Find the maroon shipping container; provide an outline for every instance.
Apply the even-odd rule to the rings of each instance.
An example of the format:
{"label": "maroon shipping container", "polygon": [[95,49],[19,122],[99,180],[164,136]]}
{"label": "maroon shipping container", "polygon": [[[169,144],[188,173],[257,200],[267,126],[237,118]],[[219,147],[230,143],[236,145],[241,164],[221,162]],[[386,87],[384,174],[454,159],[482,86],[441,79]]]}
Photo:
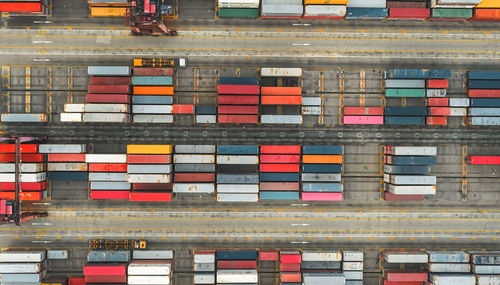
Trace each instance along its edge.
{"label": "maroon shipping container", "polygon": [[414,1],[416,2],[397,1],[387,1],[387,8],[426,8],[427,2],[425,1],[420,2]]}
{"label": "maroon shipping container", "polygon": [[161,190],[168,191],[172,190],[172,183],[133,183],[132,185],[132,189],[135,190]]}
{"label": "maroon shipping container", "polygon": [[428,19],[430,16],[430,9],[426,8],[391,8],[390,10],[388,19]]}
{"label": "maroon shipping container", "polygon": [[131,83],[131,78],[129,77],[107,77],[103,76],[103,77],[96,76],[92,76],[90,79],[90,85],[130,85]]}
{"label": "maroon shipping container", "polygon": [[113,94],[129,94],[130,90],[129,85],[89,85],[88,88],[88,93],[92,93]]}
{"label": "maroon shipping container", "polygon": [[219,115],[218,118],[218,122],[221,123],[251,123],[255,124],[258,123],[258,115]]}
{"label": "maroon shipping container", "polygon": [[259,260],[264,261],[277,261],[278,259],[278,252],[276,251],[259,251]]}
{"label": "maroon shipping container", "polygon": [[126,269],[127,265],[114,265],[100,264],[97,264],[93,265],[85,265],[83,269],[84,276],[85,275],[112,275],[121,276],[121,275],[125,276],[126,274]]}
{"label": "maroon shipping container", "polygon": [[223,105],[258,105],[259,103],[259,96],[234,96],[228,95],[230,96],[218,96],[218,104]]}
{"label": "maroon shipping container", "polygon": [[384,196],[386,201],[420,201],[425,200],[425,195],[397,195],[389,192],[385,192]]}
{"label": "maroon shipping container", "polygon": [[390,281],[394,282],[411,281],[423,282],[427,281],[428,275],[427,273],[423,272],[410,271],[392,270],[384,270],[383,273],[384,274],[384,278]]}
{"label": "maroon shipping container", "polygon": [[174,68],[133,68],[133,75],[136,76],[173,76],[174,72]]}
{"label": "maroon shipping container", "polygon": [[259,189],[262,191],[298,191],[299,189],[299,183],[297,182],[261,182],[260,185]]}
{"label": "maroon shipping container", "polygon": [[254,95],[259,95],[260,93],[260,86],[258,85],[218,85],[218,94],[239,94],[239,95],[243,94]]}
{"label": "maroon shipping container", "polygon": [[296,272],[301,271],[301,264],[299,263],[281,263],[280,266],[280,271],[285,272]]}
{"label": "maroon shipping container", "polygon": [[85,278],[85,282],[88,283],[126,283],[127,281],[127,276],[125,275],[86,275]]}
{"label": "maroon shipping container", "polygon": [[258,114],[259,112],[259,107],[257,106],[235,106],[227,105],[223,106],[219,105],[218,108],[218,113],[221,114]]}
{"label": "maroon shipping container", "polygon": [[128,154],[127,157],[127,163],[132,164],[166,164],[171,163],[171,155],[134,155]]}
{"label": "maroon shipping container", "polygon": [[174,181],[177,182],[214,182],[215,180],[215,174],[213,173],[175,173],[174,176]]}
{"label": "maroon shipping container", "polygon": [[125,94],[87,94],[86,97],[86,103],[130,103],[130,96]]}
{"label": "maroon shipping container", "polygon": [[257,264],[256,260],[220,260],[218,261],[217,262],[217,269],[255,269],[257,268]]}

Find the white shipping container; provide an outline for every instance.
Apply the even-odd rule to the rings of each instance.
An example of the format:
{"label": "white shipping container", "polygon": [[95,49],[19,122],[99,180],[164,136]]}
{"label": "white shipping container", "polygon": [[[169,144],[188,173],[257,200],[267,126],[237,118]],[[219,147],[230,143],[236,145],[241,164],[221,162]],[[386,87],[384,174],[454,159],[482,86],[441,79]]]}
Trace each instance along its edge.
{"label": "white shipping container", "polygon": [[411,79],[386,79],[385,82],[385,87],[388,88],[424,88],[426,87],[425,80]]}
{"label": "white shipping container", "polygon": [[44,263],[40,262],[36,262],[38,263],[0,263],[0,272],[1,274],[6,273],[37,273],[43,270]]}
{"label": "white shipping container", "polygon": [[[363,271],[344,271],[343,273],[345,277],[346,280],[358,280],[363,280]],[[350,284],[349,281],[347,281],[346,284],[346,285]],[[360,284],[362,285],[362,283]]]}
{"label": "white shipping container", "polygon": [[398,175],[384,174],[384,182],[399,185],[436,185],[436,176],[418,175]]}
{"label": "white shipping container", "polygon": [[91,181],[127,181],[127,173],[112,172],[106,173],[108,172],[89,172],[88,176],[88,180]]}
{"label": "white shipping container", "polygon": [[363,252],[359,251],[348,251],[348,250],[342,252],[344,261],[362,261],[364,260],[364,256]]}
{"label": "white shipping container", "polygon": [[82,122],[82,113],[60,113],[60,121],[63,122]]}
{"label": "white shipping container", "polygon": [[430,274],[429,280],[431,285],[475,285],[476,283],[475,276],[471,274],[462,274],[458,275],[454,274]]}
{"label": "white shipping container", "polygon": [[196,115],[196,123],[199,124],[215,124],[217,121],[217,116],[215,115]]}
{"label": "white shipping container", "polygon": [[64,112],[73,113],[81,113],[85,112],[85,104],[64,104]]}
{"label": "white shipping container", "polygon": [[217,187],[217,192],[220,193],[259,193],[259,185],[257,184],[218,184]]}
{"label": "white shipping container", "polygon": [[[19,177],[20,177],[19,182],[38,182],[45,181],[47,177],[45,172],[40,172],[38,173],[21,173]],[[15,182],[15,173],[0,173],[0,182]]]}
{"label": "white shipping container", "polygon": [[452,107],[469,107],[470,103],[470,102],[469,98],[449,98],[449,106]]}
{"label": "white shipping container", "polygon": [[127,167],[127,173],[134,174],[168,174],[172,172],[172,165],[170,164],[128,164]]}
{"label": "white shipping container", "polygon": [[173,192],[176,193],[213,193],[215,190],[214,184],[208,183],[174,183],[173,188]]}
{"label": "white shipping container", "polygon": [[363,262],[348,262],[344,261],[342,264],[343,270],[346,271],[362,271],[363,269]]}
{"label": "white shipping container", "polygon": [[217,155],[217,164],[247,164],[249,165],[254,164],[258,164],[259,160],[258,156],[244,155]]}
{"label": "white shipping container", "polygon": [[321,97],[303,97],[302,100],[302,105],[305,106],[321,106]]}
{"label": "white shipping container", "polygon": [[215,263],[215,254],[211,253],[209,254],[195,254],[194,257],[194,263]]}
{"label": "white shipping container", "polygon": [[216,282],[219,283],[223,284],[230,283],[258,283],[258,275],[257,270],[217,270],[216,278]]}
{"label": "white shipping container", "polygon": [[158,261],[153,261],[149,263],[145,263],[149,261],[140,260],[139,262],[135,261],[130,263],[127,270],[129,276],[132,275],[154,275],[152,276],[161,275],[170,275],[171,271],[171,263],[154,263]]}
{"label": "white shipping container", "polygon": [[[39,172],[46,171],[46,165],[42,163],[21,163],[20,166],[20,172]],[[15,173],[15,163],[0,163],[0,173]]]}
{"label": "white shipping container", "polygon": [[170,276],[137,276],[129,275],[127,278],[127,284],[136,285],[169,285],[170,283]]}
{"label": "white shipping container", "polygon": [[220,193],[222,194],[217,194],[217,201],[220,202],[246,202],[244,203],[251,202],[258,202],[259,197],[258,194],[242,194],[224,193]]}
{"label": "white shipping container", "polygon": [[496,285],[500,284],[500,275],[476,275],[477,281],[477,285]]}
{"label": "white shipping container", "polygon": [[133,259],[143,259],[150,260],[148,259],[155,260],[160,259],[164,260],[173,259],[173,251],[171,250],[133,250]]}
{"label": "white shipping container", "polygon": [[472,268],[472,272],[478,274],[500,274],[500,266],[498,265],[473,265]]}
{"label": "white shipping container", "polygon": [[171,181],[171,175],[169,174],[127,174],[127,181],[130,183],[170,183]]}
{"label": "white shipping container", "polygon": [[47,259],[56,260],[64,260],[68,259],[68,251],[66,250],[48,250],[47,253]]}
{"label": "white shipping container", "polygon": [[428,267],[429,272],[440,273],[469,273],[471,269],[471,268],[470,264],[466,263],[430,263],[429,262]]}
{"label": "white shipping container", "polygon": [[39,145],[39,153],[85,153],[86,151],[86,144],[43,144]]}
{"label": "white shipping container", "polygon": [[446,89],[427,89],[426,92],[426,97],[441,98],[442,98],[446,97],[447,91]]}
{"label": "white shipping container", "polygon": [[173,115],[133,115],[133,122],[136,123],[173,123]]}
{"label": "white shipping container", "polygon": [[194,284],[215,284],[215,274],[208,274],[196,273],[194,276]]}
{"label": "white shipping container", "polygon": [[261,115],[261,123],[266,124],[302,124],[303,120],[301,115]]}
{"label": "white shipping container", "polygon": [[204,164],[215,163],[215,155],[203,154],[196,154],[198,155],[192,154],[175,154],[173,159],[174,163],[187,163]]}
{"label": "white shipping container", "polygon": [[95,113],[128,113],[129,111],[129,104],[113,104],[93,103],[88,103],[86,104],[85,105],[84,112]]}
{"label": "white shipping container", "polygon": [[260,1],[258,0],[218,0],[218,7],[221,8],[259,8]]}
{"label": "white shipping container", "polygon": [[344,5],[306,5],[304,11],[304,15],[305,17],[309,16],[311,17],[318,16],[339,17],[344,17],[346,14],[346,6]]}
{"label": "white shipping container", "polygon": [[86,171],[88,170],[87,165],[87,163],[63,163],[65,162],[60,163],[56,163],[49,162],[47,165],[48,171]]}
{"label": "white shipping container", "polygon": [[348,4],[347,2],[347,7],[356,8],[386,8],[386,0],[349,0]]}
{"label": "white shipping container", "polygon": [[133,114],[171,114],[173,109],[173,105],[133,105],[132,110]]}
{"label": "white shipping container", "polygon": [[322,107],[318,106],[302,106],[301,109],[301,114],[304,115],[321,115],[322,111]]}
{"label": "white shipping container", "polygon": [[421,252],[385,252],[384,254],[384,258],[386,262],[391,263],[428,263],[428,257],[427,253]]}
{"label": "white shipping container", "polygon": [[196,153],[202,153],[200,154],[206,153],[210,154],[211,153],[215,153],[216,148],[215,145],[175,145],[175,152],[176,154],[185,153],[191,154]]}
{"label": "white shipping container", "polygon": [[261,68],[261,76],[264,77],[301,77],[302,75],[302,68]]}
{"label": "white shipping container", "polygon": [[302,253],[302,261],[342,261],[342,253],[339,251],[322,251],[320,252],[303,250]]}
{"label": "white shipping container", "polygon": [[3,122],[21,123],[26,122],[46,122],[47,118],[46,114],[26,113],[3,113],[5,114],[1,114],[0,120]]}
{"label": "white shipping container", "polygon": [[423,185],[417,186],[405,186],[388,184],[387,187],[390,193],[400,195],[435,195],[436,193],[436,186],[427,186]]}
{"label": "white shipping container", "polygon": [[194,271],[197,272],[214,272],[215,270],[215,263],[194,263]]}
{"label": "white shipping container", "polygon": [[127,155],[125,154],[86,154],[85,159],[87,163],[126,163],[127,161]]}
{"label": "white shipping container", "polygon": [[467,116],[467,108],[450,108],[450,116]]}
{"label": "white shipping container", "polygon": [[46,259],[46,252],[44,251],[2,251],[4,252],[0,252],[0,262],[40,262]]}
{"label": "white shipping container", "polygon": [[408,156],[436,156],[437,154],[437,147],[417,147],[395,146],[384,146],[384,150],[385,154],[395,155]]}
{"label": "white shipping container", "polygon": [[86,122],[109,122],[120,123],[129,122],[130,118],[129,114],[125,113],[83,113],[83,121]]}

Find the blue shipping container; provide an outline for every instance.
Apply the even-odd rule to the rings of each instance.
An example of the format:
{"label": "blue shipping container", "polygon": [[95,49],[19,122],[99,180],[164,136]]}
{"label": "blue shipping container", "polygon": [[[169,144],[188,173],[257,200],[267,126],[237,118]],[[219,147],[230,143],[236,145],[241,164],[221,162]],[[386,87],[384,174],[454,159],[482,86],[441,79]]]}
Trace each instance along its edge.
{"label": "blue shipping container", "polygon": [[385,115],[388,116],[423,116],[427,115],[428,109],[427,107],[386,107],[385,110]]}
{"label": "blue shipping container", "polygon": [[471,89],[500,89],[500,80],[470,80],[469,78],[468,83],[468,88]]}
{"label": "blue shipping container", "polygon": [[141,95],[137,96],[132,96],[132,100],[133,104],[172,104],[173,102],[172,96],[156,96]]}
{"label": "blue shipping container", "polygon": [[313,154],[326,155],[339,155],[343,154],[343,147],[341,146],[303,146],[302,149],[302,153],[310,155],[308,154],[315,155]]}
{"label": "blue shipping container", "polygon": [[88,179],[88,172],[76,172],[70,171],[66,172],[62,171],[64,172],[49,172],[48,171],[47,176],[49,180],[60,181],[87,181]]}
{"label": "blue shipping container", "polygon": [[390,125],[425,125],[425,117],[416,117],[396,116],[388,116],[384,117],[385,124]]}
{"label": "blue shipping container", "polygon": [[472,257],[472,262],[473,264],[482,265],[500,265],[500,255],[496,254],[489,254],[486,253],[482,254],[473,254]]}
{"label": "blue shipping container", "polygon": [[340,183],[303,183],[303,186],[302,191],[305,192],[331,192],[338,193],[343,192],[343,185]]}
{"label": "blue shipping container", "polygon": [[257,252],[255,251],[217,251],[216,254],[216,259],[219,260],[256,260],[257,258]]}
{"label": "blue shipping container", "polygon": [[473,107],[500,107],[500,98],[471,98],[470,102],[470,106]]}
{"label": "blue shipping container", "polygon": [[353,8],[347,7],[347,12],[345,18],[348,19],[352,18],[353,19],[382,19],[387,18],[388,14],[388,9],[386,8]]}
{"label": "blue shipping container", "polygon": [[208,105],[206,106],[196,106],[195,111],[196,114],[210,115],[218,113],[217,112],[217,106],[213,105]]}
{"label": "blue shipping container", "polygon": [[468,79],[488,80],[500,80],[500,71],[469,71],[468,74]]}
{"label": "blue shipping container", "polygon": [[87,261],[90,262],[130,262],[131,259],[130,254],[131,256],[130,251],[120,250],[93,250],[88,253],[87,257]]}
{"label": "blue shipping container", "polygon": [[471,116],[500,116],[500,108],[469,108],[468,111],[468,115]]}
{"label": "blue shipping container", "polygon": [[259,175],[257,174],[217,174],[217,183],[222,184],[255,184],[259,183]]}
{"label": "blue shipping container", "polygon": [[217,154],[249,154],[247,155],[255,154],[259,154],[259,147],[255,145],[218,145],[217,148]]}
{"label": "blue shipping container", "polygon": [[424,79],[428,78],[437,79],[443,79],[451,77],[451,70],[447,69],[432,69],[434,70],[428,69],[390,69],[386,71],[386,79]]}
{"label": "blue shipping container", "polygon": [[432,69],[431,71],[430,78],[433,79],[443,79],[450,78],[451,76],[451,70],[447,69]]}
{"label": "blue shipping container", "polygon": [[263,182],[298,182],[299,180],[299,173],[260,173],[260,181]]}
{"label": "blue shipping container", "polygon": [[302,172],[309,173],[341,173],[342,171],[342,165],[340,164],[303,164],[302,167]]}
{"label": "blue shipping container", "polygon": [[132,85],[137,85],[158,86],[165,86],[172,85],[173,81],[173,80],[172,76],[132,76]]}
{"label": "blue shipping container", "polygon": [[258,78],[252,77],[220,77],[219,80],[219,85],[259,85],[259,81]]}
{"label": "blue shipping container", "polygon": [[427,174],[431,171],[430,170],[429,166],[408,165],[391,165],[390,170],[391,168],[391,172],[385,171],[386,173],[397,174]]}
{"label": "blue shipping container", "polygon": [[392,164],[395,165],[427,165],[425,166],[435,165],[437,160],[435,156],[392,156]]}
{"label": "blue shipping container", "polygon": [[285,191],[281,192],[277,191],[261,191],[259,194],[259,198],[262,200],[299,200],[299,192],[289,191]]}

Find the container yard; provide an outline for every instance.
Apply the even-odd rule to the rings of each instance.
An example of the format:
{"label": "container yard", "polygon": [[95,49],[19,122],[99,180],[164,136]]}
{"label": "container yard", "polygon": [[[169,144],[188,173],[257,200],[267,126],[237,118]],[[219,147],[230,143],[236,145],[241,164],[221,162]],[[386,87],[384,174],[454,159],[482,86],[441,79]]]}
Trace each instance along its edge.
{"label": "container yard", "polygon": [[492,0],[83,0],[0,1],[0,285],[79,285],[118,284],[143,285],[236,284],[299,285],[500,285],[500,208],[500,64],[500,1]]}

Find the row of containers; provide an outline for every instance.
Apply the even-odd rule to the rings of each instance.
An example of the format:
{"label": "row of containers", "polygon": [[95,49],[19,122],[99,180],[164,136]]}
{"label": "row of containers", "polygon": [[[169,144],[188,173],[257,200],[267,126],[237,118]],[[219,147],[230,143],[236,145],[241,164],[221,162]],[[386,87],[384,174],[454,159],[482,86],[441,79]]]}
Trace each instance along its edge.
{"label": "row of containers", "polygon": [[414,0],[410,1],[396,0],[218,0],[217,10],[220,18],[259,18],[318,19],[388,19],[395,20],[402,19],[425,20],[471,20],[494,21],[500,20],[500,3],[495,0]]}
{"label": "row of containers", "polygon": [[[326,285],[362,285],[364,278],[364,255],[362,251],[348,250],[208,250],[193,250],[193,279],[191,284],[262,284],[260,273],[276,273],[280,284]],[[82,274],[73,272],[72,277],[52,277],[49,264],[54,261],[71,259],[69,251],[65,250],[15,251],[13,250],[0,252],[0,277],[3,284],[75,285],[96,284],[167,285],[177,283],[174,277],[176,260],[173,250],[158,249],[160,250],[93,250],[88,253],[87,262],[83,268],[83,277],[75,277]],[[383,285],[500,285],[500,251],[475,251],[421,250],[405,251],[385,250],[380,252],[380,279]]]}
{"label": "row of containers", "polygon": [[[89,8],[89,17],[124,17],[127,15],[127,11],[129,4],[127,0],[87,0]],[[177,1],[173,0],[160,0],[161,4],[159,6],[155,3],[158,1],[144,1],[144,14],[154,14],[158,12],[157,9],[160,9],[160,14],[165,17],[173,17],[175,14],[175,12]]]}
{"label": "row of containers", "polygon": [[[132,201],[171,201],[173,194],[215,194],[219,202],[255,202],[265,200],[341,201],[344,197],[343,180],[344,151],[342,146],[251,145],[127,145],[127,154],[87,154],[87,144],[20,144],[20,199],[26,201],[37,201],[46,198],[49,181],[88,181],[90,199],[128,199]],[[436,195],[436,176],[430,175],[430,167],[436,163],[437,149],[432,147],[382,146],[381,155],[381,185],[386,200],[423,200],[426,195]],[[9,211],[9,205],[15,194],[15,144],[0,144],[0,199],[6,200],[1,211]],[[472,165],[500,165],[500,156],[478,156],[470,155],[467,162]]]}

